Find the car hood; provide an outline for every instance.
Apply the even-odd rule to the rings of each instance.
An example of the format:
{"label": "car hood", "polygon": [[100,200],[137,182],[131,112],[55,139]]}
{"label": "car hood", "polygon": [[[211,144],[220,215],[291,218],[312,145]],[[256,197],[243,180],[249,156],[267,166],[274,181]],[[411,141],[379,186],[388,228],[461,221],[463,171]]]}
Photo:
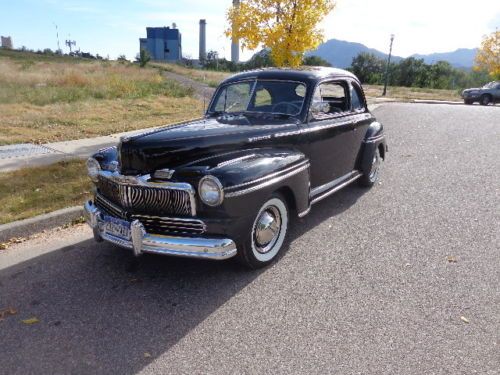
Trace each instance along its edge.
{"label": "car hood", "polygon": [[245,116],[226,116],[215,118],[207,118],[158,129],[133,136],[122,138],[118,147],[119,160],[121,173],[127,175],[147,174],[162,168],[174,168],[201,158],[207,158],[225,152],[260,146],[270,143],[270,139],[275,132],[287,130],[298,127],[297,122],[293,119],[280,120],[276,119],[253,118]]}

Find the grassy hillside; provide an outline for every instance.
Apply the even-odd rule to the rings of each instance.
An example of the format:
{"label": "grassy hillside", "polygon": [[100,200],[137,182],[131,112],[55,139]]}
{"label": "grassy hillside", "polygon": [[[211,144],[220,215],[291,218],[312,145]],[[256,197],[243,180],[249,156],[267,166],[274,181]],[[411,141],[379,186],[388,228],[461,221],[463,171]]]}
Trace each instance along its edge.
{"label": "grassy hillside", "polygon": [[0,129],[0,144],[23,142],[46,142],[81,138],[102,135],[160,125],[198,116],[202,109],[201,104],[192,97],[192,89],[181,86],[177,82],[165,79],[158,68],[140,68],[135,64],[72,58],[65,56],[40,55],[26,52],[0,50]]}

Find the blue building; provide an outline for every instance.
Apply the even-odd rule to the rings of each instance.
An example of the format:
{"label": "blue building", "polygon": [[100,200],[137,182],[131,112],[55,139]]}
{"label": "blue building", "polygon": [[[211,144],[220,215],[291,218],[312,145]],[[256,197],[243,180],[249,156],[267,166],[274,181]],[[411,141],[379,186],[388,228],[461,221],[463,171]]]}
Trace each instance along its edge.
{"label": "blue building", "polygon": [[146,27],[147,34],[147,38],[139,38],[140,46],[140,50],[145,49],[150,55],[152,60],[177,61],[182,59],[182,51],[181,34],[177,28],[163,27]]}

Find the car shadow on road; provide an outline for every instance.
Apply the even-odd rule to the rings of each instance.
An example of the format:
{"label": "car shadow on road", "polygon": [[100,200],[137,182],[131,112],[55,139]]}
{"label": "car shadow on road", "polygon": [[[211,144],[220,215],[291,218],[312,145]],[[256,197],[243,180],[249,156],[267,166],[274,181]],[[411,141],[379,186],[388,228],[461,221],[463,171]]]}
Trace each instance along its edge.
{"label": "car shadow on road", "polygon": [[[233,261],[215,262],[156,256],[133,257],[130,252],[109,245],[88,240],[44,255],[0,271],[0,305],[12,306],[19,312],[0,321],[1,342],[0,362],[9,373],[47,372],[52,373],[111,373],[134,374],[166,351],[264,272],[272,272],[273,268],[249,272]],[[354,204],[366,190],[352,186],[317,204],[306,218],[294,221],[285,250],[300,251],[299,249],[289,249],[289,243],[325,220],[337,216]],[[39,319],[38,323],[31,325],[23,324],[20,320],[32,317]]]}

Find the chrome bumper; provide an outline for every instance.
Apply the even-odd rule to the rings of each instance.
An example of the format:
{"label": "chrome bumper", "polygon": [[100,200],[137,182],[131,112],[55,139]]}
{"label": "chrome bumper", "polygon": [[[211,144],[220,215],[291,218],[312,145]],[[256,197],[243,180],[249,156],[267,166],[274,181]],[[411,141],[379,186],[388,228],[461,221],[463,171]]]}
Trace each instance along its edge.
{"label": "chrome bumper", "polygon": [[131,239],[127,240],[119,238],[104,231],[104,224],[100,209],[91,201],[87,201],[84,206],[86,221],[93,230],[95,239],[98,241],[104,240],[125,248],[133,250],[134,254],[138,256],[144,253],[151,253],[156,254],[220,260],[231,258],[236,255],[237,250],[234,241],[230,239],[212,238],[177,237],[162,235],[148,234],[139,220],[134,220],[130,225]]}

